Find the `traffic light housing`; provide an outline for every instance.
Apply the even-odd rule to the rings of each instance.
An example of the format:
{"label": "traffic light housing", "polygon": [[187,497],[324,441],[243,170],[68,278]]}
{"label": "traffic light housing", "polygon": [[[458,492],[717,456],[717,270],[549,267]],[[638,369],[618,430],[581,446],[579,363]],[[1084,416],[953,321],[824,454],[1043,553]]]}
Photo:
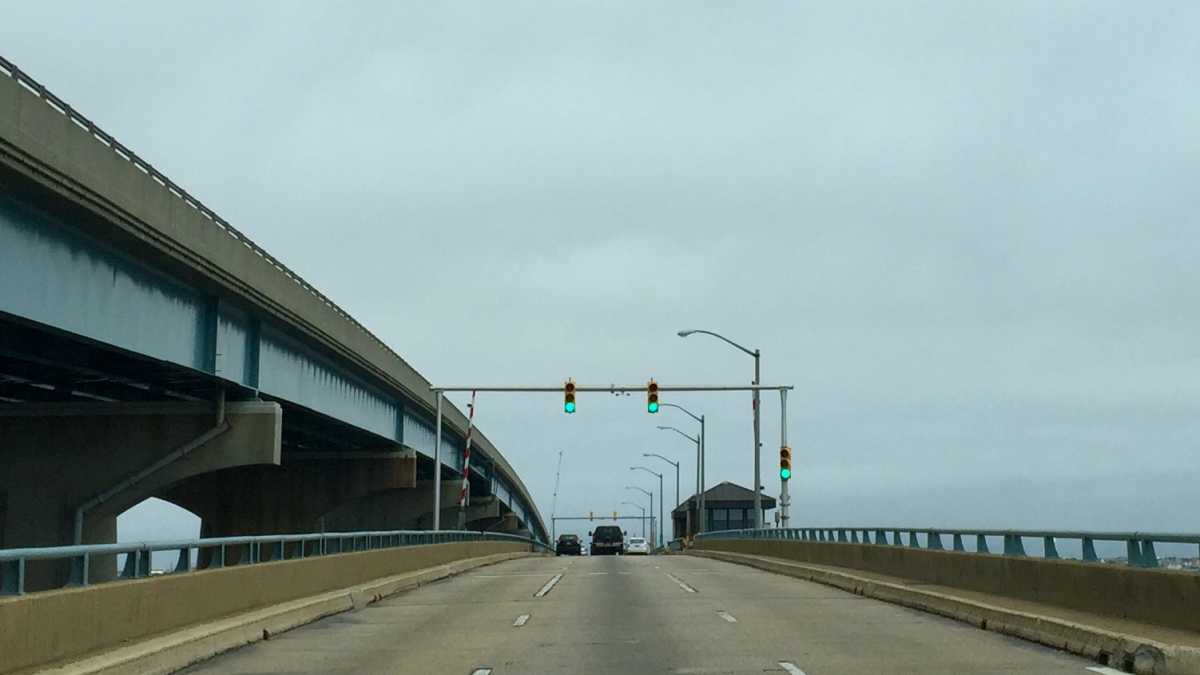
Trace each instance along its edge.
{"label": "traffic light housing", "polygon": [[652,414],[659,412],[659,388],[657,383],[652,378],[647,385],[647,411]]}
{"label": "traffic light housing", "polygon": [[791,461],[791,449],[788,447],[781,447],[780,452],[780,478],[784,481],[789,480],[792,474]]}
{"label": "traffic light housing", "polygon": [[568,414],[572,414],[576,412],[576,396],[575,392],[576,386],[573,379],[568,379],[564,385],[564,412]]}

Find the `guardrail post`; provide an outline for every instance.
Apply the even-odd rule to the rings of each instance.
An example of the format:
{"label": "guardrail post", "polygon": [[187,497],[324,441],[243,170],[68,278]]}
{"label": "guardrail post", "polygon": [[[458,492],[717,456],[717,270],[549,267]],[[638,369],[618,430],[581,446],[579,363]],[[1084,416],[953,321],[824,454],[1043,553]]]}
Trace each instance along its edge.
{"label": "guardrail post", "polygon": [[225,566],[226,554],[226,548],[223,543],[216,548],[215,555],[211,557],[209,568],[222,568]]}
{"label": "guardrail post", "polygon": [[1084,562],[1097,562],[1099,559],[1096,553],[1093,539],[1089,537],[1084,537],[1082,540],[1082,554]]}
{"label": "guardrail post", "polygon": [[0,562],[0,594],[5,595],[22,595],[24,591],[25,565],[24,559]]}
{"label": "guardrail post", "polygon": [[960,552],[965,552],[965,548],[961,533],[955,533],[953,536],[953,550]]}
{"label": "guardrail post", "polygon": [[931,550],[943,550],[943,548],[939,532],[932,531],[927,533],[927,548]]}
{"label": "guardrail post", "polygon": [[138,552],[136,551],[128,551],[126,555],[119,578],[136,578],[137,574],[138,564],[137,558]]}
{"label": "guardrail post", "polygon": [[1142,566],[1142,558],[1140,546],[1137,540],[1129,539],[1127,542],[1127,561],[1129,565],[1138,566]]}
{"label": "guardrail post", "polygon": [[1150,568],[1157,568],[1159,564],[1154,545],[1153,540],[1142,540],[1142,566]]}
{"label": "guardrail post", "polygon": [[90,556],[86,552],[81,555],[71,558],[70,563],[69,577],[68,586],[87,586],[89,579],[89,574]]}
{"label": "guardrail post", "polygon": [[251,565],[252,564],[259,563],[261,559],[260,543],[256,542],[251,542],[247,544],[248,560]]}
{"label": "guardrail post", "polygon": [[855,544],[859,543],[858,539],[857,530],[850,530],[850,543],[855,543]]}
{"label": "guardrail post", "polygon": [[919,542],[915,531],[909,531],[909,547],[914,548],[919,548]]}
{"label": "guardrail post", "polygon": [[1015,556],[1026,556],[1022,539],[1019,535],[1007,534],[1004,537],[1004,555]]}
{"label": "guardrail post", "polygon": [[1044,536],[1044,558],[1049,559],[1059,559],[1060,557],[1056,547],[1055,537],[1051,536]]}
{"label": "guardrail post", "polygon": [[177,562],[174,569],[174,573],[185,573],[191,571],[191,564],[190,549],[186,547],[179,549],[178,554]]}
{"label": "guardrail post", "polygon": [[888,543],[885,530],[877,529],[875,535],[875,545],[887,545]]}
{"label": "guardrail post", "polygon": [[847,542],[846,534],[845,530],[839,529],[837,532],[837,541],[843,543]]}
{"label": "guardrail post", "polygon": [[893,533],[893,542],[892,542],[894,546],[903,546],[902,536],[899,530],[894,530]]}
{"label": "guardrail post", "polygon": [[988,554],[990,553],[985,535],[981,534],[976,534],[976,553]]}

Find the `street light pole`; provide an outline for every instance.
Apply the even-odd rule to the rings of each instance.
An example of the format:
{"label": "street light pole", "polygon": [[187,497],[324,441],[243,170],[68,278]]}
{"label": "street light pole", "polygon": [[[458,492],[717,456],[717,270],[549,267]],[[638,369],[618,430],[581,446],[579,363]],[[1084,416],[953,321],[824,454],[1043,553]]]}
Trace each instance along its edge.
{"label": "street light pole", "polygon": [[[674,466],[676,476],[675,497],[676,507],[673,507],[673,511],[680,504],[679,497],[680,463],[656,453],[643,453],[643,457],[656,457],[665,461]],[[660,513],[660,518],[663,516]]]}
{"label": "street light pole", "polygon": [[[664,515],[663,510],[663,474],[654,471],[644,466],[631,466],[629,470],[642,470],[657,477],[659,481],[660,490],[659,494],[660,510],[659,518],[658,545],[660,548],[664,546],[663,535],[663,519]],[[651,497],[651,511],[652,509],[652,499]]]}
{"label": "street light pole", "polygon": [[653,492],[636,486],[625,486],[625,489],[630,489],[637,490],[649,496],[649,511],[651,514],[651,531],[650,535],[652,541],[654,536],[653,509]]}
{"label": "street light pole", "polygon": [[[754,479],[752,485],[754,493],[754,521],[756,529],[761,528],[762,524],[760,465],[761,446],[760,437],[760,399],[758,391],[754,390],[752,397],[754,446],[753,450],[754,460]],[[717,338],[740,350],[754,358],[754,385],[758,385],[761,380],[760,365],[760,349],[751,350],[715,332],[704,330],[680,330],[677,334],[684,338],[696,333],[709,335]]]}
{"label": "street light pole", "polygon": [[679,409],[701,422],[701,434],[695,438],[673,426],[656,426],[660,430],[672,430],[696,444],[698,455],[700,459],[698,463],[698,480],[697,503],[698,521],[696,531],[700,532],[704,531],[704,461],[705,461],[703,444],[704,424],[704,415],[697,417],[682,407],[677,405],[664,403],[659,405],[674,407]]}
{"label": "street light pole", "polygon": [[640,506],[633,502],[627,501],[622,501],[621,504],[633,506],[638,509],[641,513],[642,536],[645,537],[646,533],[646,529],[645,508]]}

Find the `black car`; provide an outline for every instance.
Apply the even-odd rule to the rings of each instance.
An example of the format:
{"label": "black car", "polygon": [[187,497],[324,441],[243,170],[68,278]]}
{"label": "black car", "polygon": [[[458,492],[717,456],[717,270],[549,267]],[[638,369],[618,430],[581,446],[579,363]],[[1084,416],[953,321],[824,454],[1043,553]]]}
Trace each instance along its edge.
{"label": "black car", "polygon": [[624,533],[618,526],[599,526],[592,533],[588,533],[592,536],[591,555],[619,555],[624,553]]}
{"label": "black car", "polygon": [[559,536],[556,545],[556,555],[582,555],[581,542],[578,536],[573,534],[564,534]]}

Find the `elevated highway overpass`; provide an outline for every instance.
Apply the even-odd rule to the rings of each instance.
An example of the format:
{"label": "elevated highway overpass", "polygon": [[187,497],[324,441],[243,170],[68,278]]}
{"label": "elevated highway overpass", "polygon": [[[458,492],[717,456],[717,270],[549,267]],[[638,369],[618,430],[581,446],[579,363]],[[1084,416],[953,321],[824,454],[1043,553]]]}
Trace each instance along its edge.
{"label": "elevated highway overpass", "polygon": [[[150,496],[166,499],[198,514],[207,537],[343,529],[429,528],[432,520],[435,481],[443,481],[441,509],[453,507],[461,483],[466,416],[450,404],[444,410],[442,463],[434,467],[434,398],[424,377],[342,308],[190,194],[11,63],[0,60],[0,423],[0,548],[113,542],[117,514]],[[522,531],[544,541],[547,529],[519,475],[486,435],[475,429],[470,470],[470,528]],[[43,571],[47,585],[62,579],[62,569]],[[445,330],[445,326],[417,325],[412,330]],[[447,510],[448,526],[457,526],[457,513]],[[38,571],[30,570],[29,584],[36,587]]]}

